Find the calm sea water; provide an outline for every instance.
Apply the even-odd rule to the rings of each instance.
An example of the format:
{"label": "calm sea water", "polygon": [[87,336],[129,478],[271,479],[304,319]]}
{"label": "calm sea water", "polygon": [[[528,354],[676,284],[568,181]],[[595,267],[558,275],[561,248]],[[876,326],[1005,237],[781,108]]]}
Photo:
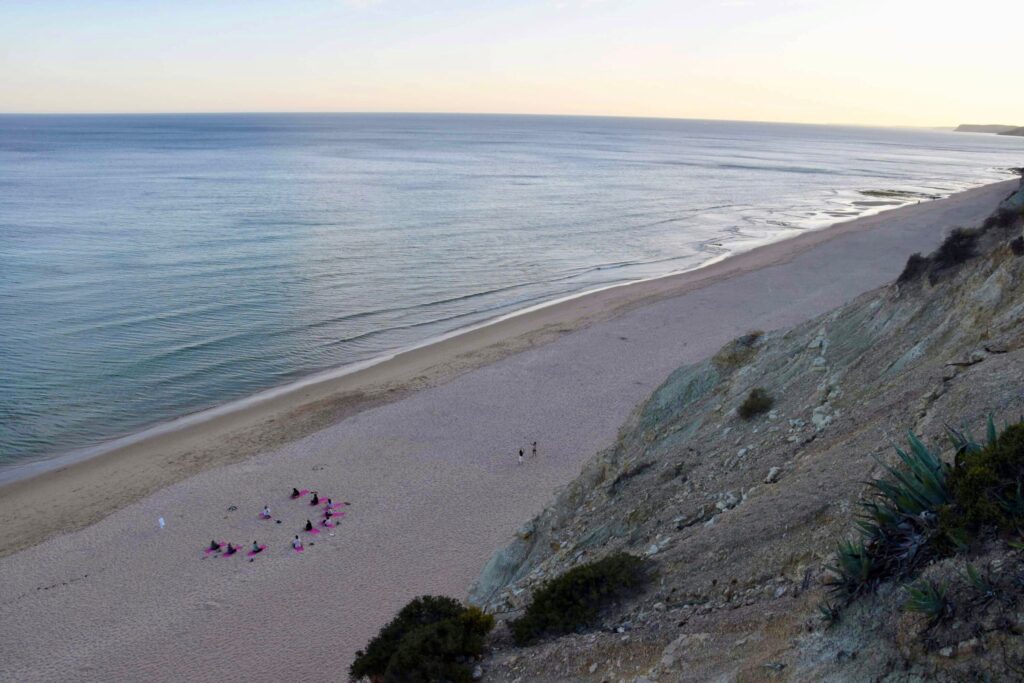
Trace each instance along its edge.
{"label": "calm sea water", "polygon": [[0,461],[10,463],[81,447],[322,370],[366,359],[518,308],[604,285],[695,267],[713,257],[881,208],[1008,177],[1004,168],[1020,165],[1024,139],[927,131],[692,121],[537,117],[366,115],[184,115],[180,116],[3,116],[0,128]]}

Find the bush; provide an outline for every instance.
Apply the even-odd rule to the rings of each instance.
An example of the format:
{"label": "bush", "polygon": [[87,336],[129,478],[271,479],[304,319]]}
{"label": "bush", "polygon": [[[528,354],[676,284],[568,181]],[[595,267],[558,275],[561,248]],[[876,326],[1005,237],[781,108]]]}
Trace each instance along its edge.
{"label": "bush", "polygon": [[450,680],[456,682],[469,681],[471,677],[465,661],[480,654],[483,650],[485,637],[493,626],[493,617],[475,608],[466,608],[452,598],[440,596],[421,596],[408,603],[391,622],[385,625],[364,651],[358,651],[349,671],[352,680],[368,677],[375,682],[424,681]]}
{"label": "bush", "polygon": [[737,410],[738,415],[744,420],[748,420],[758,415],[769,411],[774,403],[773,398],[762,388],[755,388],[750,391],[747,397]]}
{"label": "bush", "polygon": [[943,269],[958,265],[975,256],[978,236],[978,231],[962,228],[955,228],[947,237],[934,254],[932,258],[938,269]]}
{"label": "bush", "polygon": [[547,582],[536,591],[523,616],[509,624],[516,645],[525,645],[547,635],[559,635],[590,626],[597,620],[601,610],[611,599],[643,584],[647,578],[642,558],[624,553],[617,553],[600,560],[575,567],[558,577]]}
{"label": "bush", "polygon": [[757,354],[757,344],[763,335],[762,331],[754,330],[733,340],[724,346],[712,359],[712,363],[722,370],[734,370],[747,364]]}
{"label": "bush", "polygon": [[1024,255],[1024,237],[1018,236],[1009,243],[1012,253],[1016,256],[1020,256]]}
{"label": "bush", "polygon": [[897,280],[897,284],[903,284],[918,279],[921,275],[927,271],[930,261],[927,257],[923,257],[920,253],[914,253],[909,257],[903,270]]}
{"label": "bush", "polygon": [[1024,429],[1024,422],[1008,427],[985,447],[965,449],[957,455],[956,462],[949,478],[949,485],[954,501],[942,511],[943,525],[949,529],[964,528],[973,532],[986,527],[1009,530],[1024,521]]}

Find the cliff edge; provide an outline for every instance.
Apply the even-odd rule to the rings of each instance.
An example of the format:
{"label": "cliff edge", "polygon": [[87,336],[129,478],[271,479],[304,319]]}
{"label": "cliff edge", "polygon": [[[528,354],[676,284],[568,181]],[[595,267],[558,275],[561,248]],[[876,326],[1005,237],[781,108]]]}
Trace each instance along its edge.
{"label": "cliff edge", "polygon": [[[834,624],[820,619],[839,539],[852,538],[860,504],[869,493],[864,482],[883,475],[909,430],[937,449],[944,447],[947,426],[1019,419],[1024,413],[1024,185],[982,227],[955,233],[932,257],[913,257],[898,282],[864,295],[830,313],[787,331],[749,332],[704,362],[679,368],[634,413],[611,448],[597,455],[546,511],[522,527],[511,544],[492,555],[469,598],[500,618],[481,671],[486,681],[927,680],[1006,679],[1024,671],[1024,552],[1002,543],[979,549],[969,560],[1006,588],[998,601],[966,605],[937,625],[906,611],[907,586],[893,580],[847,606]],[[638,593],[617,600],[603,611],[597,628],[514,648],[504,622],[519,615],[539,586],[574,567],[622,551],[645,558],[657,577]],[[958,555],[931,564],[923,575],[962,583],[967,559]],[[772,405],[744,420],[738,413],[754,389],[761,389]]]}

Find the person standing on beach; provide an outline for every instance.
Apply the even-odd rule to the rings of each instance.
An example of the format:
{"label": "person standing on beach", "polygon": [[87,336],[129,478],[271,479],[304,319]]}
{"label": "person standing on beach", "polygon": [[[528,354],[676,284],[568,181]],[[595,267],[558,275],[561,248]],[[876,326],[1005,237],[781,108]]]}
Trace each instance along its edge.
{"label": "person standing on beach", "polygon": [[532,444],[532,458],[536,458],[537,454],[537,443],[535,440]]}
{"label": "person standing on beach", "polygon": [[523,449],[519,449],[518,458],[518,464],[522,466],[523,462],[524,453]]}

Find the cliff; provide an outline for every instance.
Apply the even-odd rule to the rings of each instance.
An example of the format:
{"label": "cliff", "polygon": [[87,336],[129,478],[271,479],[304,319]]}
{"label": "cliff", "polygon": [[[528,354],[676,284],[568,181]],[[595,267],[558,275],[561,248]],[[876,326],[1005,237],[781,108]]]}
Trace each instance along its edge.
{"label": "cliff", "polygon": [[1004,134],[1017,128],[1017,126],[996,124],[961,124],[954,129],[954,132],[989,133],[998,134]]}
{"label": "cliff", "polygon": [[998,133],[999,135],[1018,136],[1024,136],[1024,127],[1018,127],[1008,130],[1002,131]]}
{"label": "cliff", "polygon": [[[869,293],[828,314],[789,330],[744,335],[704,362],[678,368],[630,418],[613,447],[597,455],[543,513],[523,526],[510,545],[493,555],[470,597],[504,620],[519,615],[537,586],[575,566],[621,550],[647,558],[658,576],[644,591],[608,607],[598,628],[515,649],[500,622],[483,668],[487,681],[927,680],[1007,679],[1024,670],[1024,613],[1024,552],[997,545],[972,559],[1009,587],[1013,597],[966,608],[940,626],[926,624],[904,610],[905,587],[893,582],[848,607],[839,623],[829,626],[818,618],[838,539],[850,538],[866,482],[896,460],[891,447],[911,431],[930,444],[943,444],[946,425],[982,425],[989,414],[1002,421],[1024,415],[1024,239],[1024,186],[976,231],[966,234],[967,248],[917,260],[899,282]],[[763,388],[775,402],[769,412],[745,421],[736,412],[753,388]],[[966,560],[954,557],[929,566],[928,574],[961,582]]]}

